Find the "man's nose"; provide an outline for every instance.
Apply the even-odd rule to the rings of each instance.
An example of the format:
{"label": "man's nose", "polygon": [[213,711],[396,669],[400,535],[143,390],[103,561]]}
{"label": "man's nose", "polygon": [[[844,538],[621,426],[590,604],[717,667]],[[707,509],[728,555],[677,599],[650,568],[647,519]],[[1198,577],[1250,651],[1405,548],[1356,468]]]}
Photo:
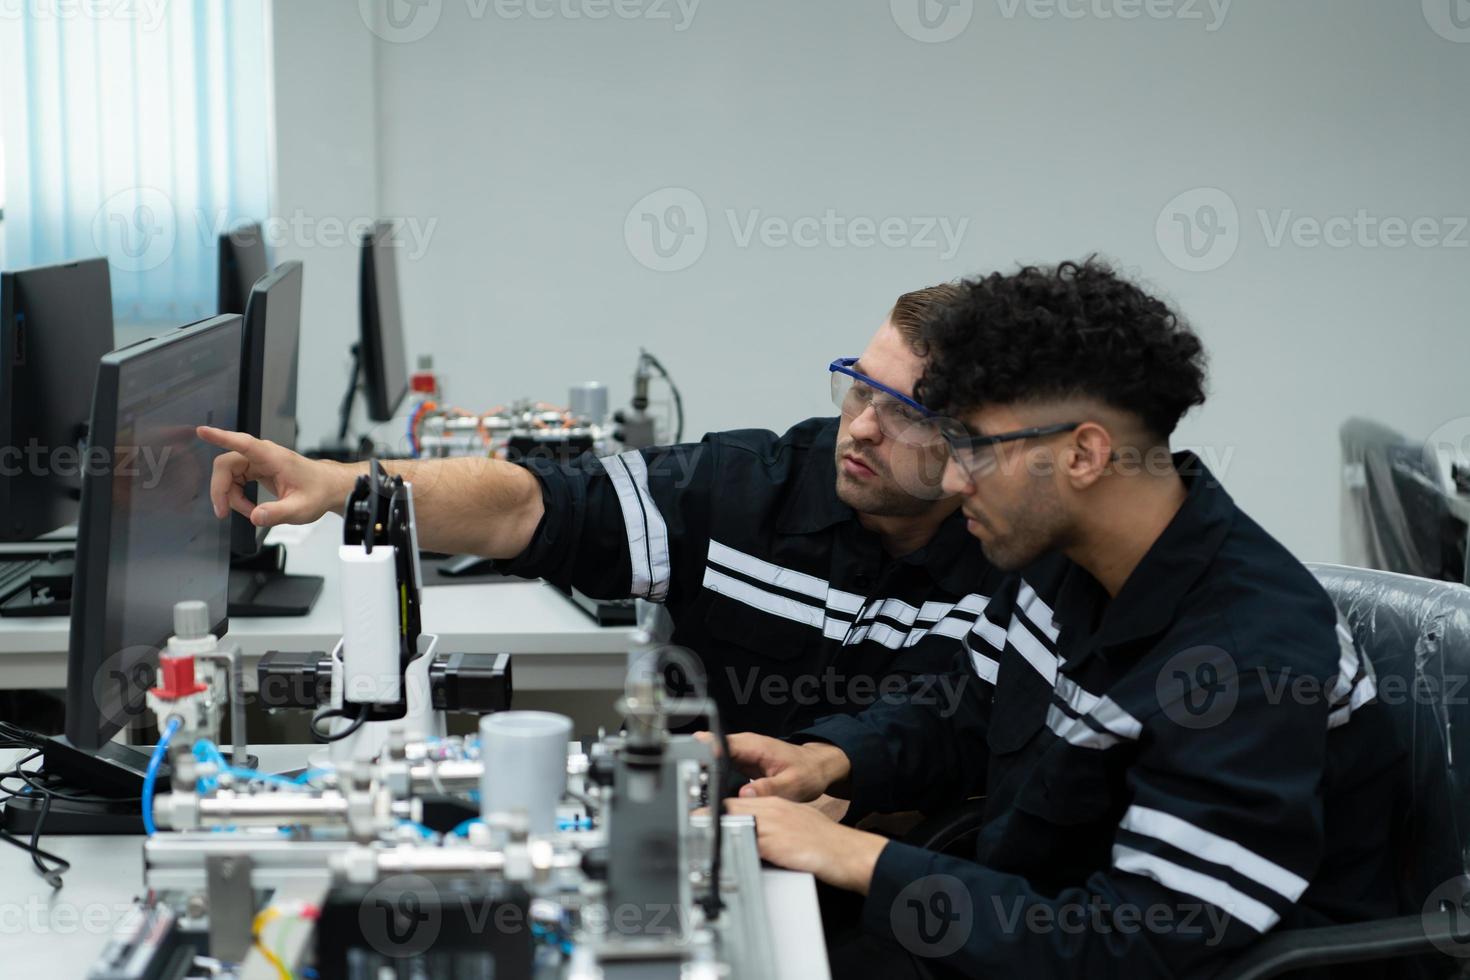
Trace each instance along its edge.
{"label": "man's nose", "polygon": [[973,480],[966,470],[955,461],[952,455],[946,462],[941,482],[941,488],[947,495],[970,496],[976,492]]}
{"label": "man's nose", "polygon": [[882,440],[882,430],[880,425],[876,408],[870,405],[852,420],[849,431],[853,437],[871,443],[876,443]]}

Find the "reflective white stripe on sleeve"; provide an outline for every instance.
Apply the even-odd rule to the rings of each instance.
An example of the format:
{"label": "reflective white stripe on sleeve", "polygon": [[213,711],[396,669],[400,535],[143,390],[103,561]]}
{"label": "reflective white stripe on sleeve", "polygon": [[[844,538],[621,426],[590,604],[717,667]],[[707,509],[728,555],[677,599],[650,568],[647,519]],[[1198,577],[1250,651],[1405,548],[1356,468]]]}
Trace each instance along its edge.
{"label": "reflective white stripe on sleeve", "polygon": [[600,461],[608,473],[618,497],[626,528],[632,572],[631,595],[660,603],[667,598],[671,577],[671,562],[667,526],[649,491],[647,467],[642,454],[635,450],[614,456],[604,457]]}
{"label": "reflective white stripe on sleeve", "polygon": [[1120,828],[1159,840],[1212,863],[1233,868],[1241,874],[1293,902],[1297,901],[1308,886],[1307,880],[1231,840],[1196,826],[1174,815],[1155,809],[1134,805],[1125,813]]}
{"label": "reflective white stripe on sleeve", "polygon": [[1118,870],[1147,877],[1172,890],[1198,898],[1222,909],[1237,919],[1259,932],[1265,933],[1279,921],[1277,913],[1265,904],[1241,892],[1225,882],[1154,855],[1121,845],[1115,845],[1113,849],[1113,864]]}

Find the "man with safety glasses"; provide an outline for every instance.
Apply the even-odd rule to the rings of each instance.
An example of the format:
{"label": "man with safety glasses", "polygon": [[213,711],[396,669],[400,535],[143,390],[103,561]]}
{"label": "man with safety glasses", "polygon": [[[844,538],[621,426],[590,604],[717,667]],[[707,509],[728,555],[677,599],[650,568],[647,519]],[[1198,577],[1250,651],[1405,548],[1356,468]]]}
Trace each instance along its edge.
{"label": "man with safety glasses", "polygon": [[[575,587],[594,597],[635,596],[665,604],[675,625],[672,641],[698,653],[727,728],[783,735],[832,712],[852,712],[903,694],[910,676],[939,674],[999,580],[940,485],[946,451],[933,414],[912,396],[923,367],[919,337],[929,313],[957,288],[949,284],[903,295],[860,357],[837,359],[826,372],[839,417],[808,419],[781,435],[755,430],[713,433],[697,444],[662,447],[564,464],[537,458],[518,464],[481,459],[389,462],[387,468],[413,482],[419,538],[425,548],[502,558],[504,571]],[[201,437],[228,450],[216,460],[210,496],[221,518],[233,507],[259,526],[310,522],[341,506],[363,466],[314,461],[245,435],[204,428]],[[923,696],[948,705],[960,696],[954,685],[936,677]],[[255,507],[242,488],[258,479],[278,498]]]}
{"label": "man with safety glasses", "polygon": [[[754,780],[728,808],[755,816],[763,857],[864,896],[861,931],[831,944],[834,976],[1129,977],[1208,976],[1271,929],[1349,923],[1395,914],[1394,850],[1391,846],[1406,757],[1376,693],[1374,673],[1313,576],[1241,510],[1195,455],[1169,451],[1169,438],[1183,413],[1204,401],[1204,356],[1200,341],[1166,305],[1095,261],[979,278],[929,324],[931,363],[918,389],[926,403],[947,408],[958,421],[938,423],[951,452],[945,480],[993,564],[1014,573],[979,617],[956,666],[969,678],[960,707],[950,714],[918,701],[883,704],[855,716],[833,716],[784,742],[749,734],[730,737],[733,761]],[[832,822],[798,803],[826,793],[851,799],[853,816],[890,810],[937,811],[982,794],[985,808],[971,860],[924,850]]]}

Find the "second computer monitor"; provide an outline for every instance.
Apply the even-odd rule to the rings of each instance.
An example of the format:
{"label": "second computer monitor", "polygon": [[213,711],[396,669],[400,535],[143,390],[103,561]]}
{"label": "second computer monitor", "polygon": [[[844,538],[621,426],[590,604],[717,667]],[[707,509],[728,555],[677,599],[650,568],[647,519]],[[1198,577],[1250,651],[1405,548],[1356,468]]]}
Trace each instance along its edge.
{"label": "second computer monitor", "polygon": [[0,273],[0,540],[25,541],[73,523],[77,518],[93,382],[100,359],[114,347],[114,332],[109,267],[103,258]]}
{"label": "second computer monitor", "polygon": [[218,289],[217,312],[221,314],[244,314],[248,299],[255,284],[270,271],[262,227],[253,223],[240,226],[219,236]]}
{"label": "second computer monitor", "polygon": [[215,518],[209,496],[210,469],[219,451],[196,437],[198,424],[234,429],[238,402],[241,317],[217,316],[104,356],[98,368],[91,422],[93,453],[84,481],[72,600],[65,735],[74,747],[96,750],[143,710],[145,690],[154,684],[159,650],[172,633],[172,610],[179,600],[205,601],[214,633],[226,627],[230,525]]}
{"label": "second computer monitor", "polygon": [[[254,285],[247,304],[243,329],[238,430],[294,450],[297,437],[297,396],[303,267],[299,261],[286,262]],[[243,557],[257,553],[267,529],[255,527],[238,513],[232,519],[231,551]],[[253,502],[258,501],[258,484],[250,484],[245,491]]]}
{"label": "second computer monitor", "polygon": [[360,354],[368,414],[373,421],[390,421],[407,392],[409,383],[406,348],[401,316],[393,227],[390,222],[380,221],[363,234],[360,283]]}

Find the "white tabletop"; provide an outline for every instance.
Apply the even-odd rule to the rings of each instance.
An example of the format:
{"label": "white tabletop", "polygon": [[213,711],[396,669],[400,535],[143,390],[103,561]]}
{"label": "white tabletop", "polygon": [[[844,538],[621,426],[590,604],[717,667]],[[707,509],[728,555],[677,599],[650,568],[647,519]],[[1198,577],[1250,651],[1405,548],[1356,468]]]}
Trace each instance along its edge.
{"label": "white tabletop", "polygon": [[[423,629],[439,635],[441,652],[535,654],[516,658],[516,685],[523,689],[618,688],[631,629],[600,626],[547,583],[529,581],[430,586],[423,590]],[[288,573],[324,576],[324,590],[309,614],[301,617],[233,618],[227,638],[238,643],[249,661],[270,650],[329,651],[342,634],[336,558],[341,538],[341,518],[329,514],[312,526],[274,528],[267,541],[286,545]],[[0,689],[53,688],[65,686],[69,623],[66,617],[0,618]]]}
{"label": "white tabletop", "polygon": [[[114,836],[82,837],[43,837],[42,848],[73,862],[60,890],[53,891],[32,867],[27,853],[0,842],[0,959],[5,977],[84,978],[118,922],[129,911],[133,897],[142,892],[142,837]],[[761,874],[779,978],[786,980],[821,980],[829,976],[822,926],[813,878],[807,874],[767,868]],[[256,746],[263,768],[283,770],[299,764],[305,746]],[[7,769],[25,752],[0,749],[0,770]]]}

